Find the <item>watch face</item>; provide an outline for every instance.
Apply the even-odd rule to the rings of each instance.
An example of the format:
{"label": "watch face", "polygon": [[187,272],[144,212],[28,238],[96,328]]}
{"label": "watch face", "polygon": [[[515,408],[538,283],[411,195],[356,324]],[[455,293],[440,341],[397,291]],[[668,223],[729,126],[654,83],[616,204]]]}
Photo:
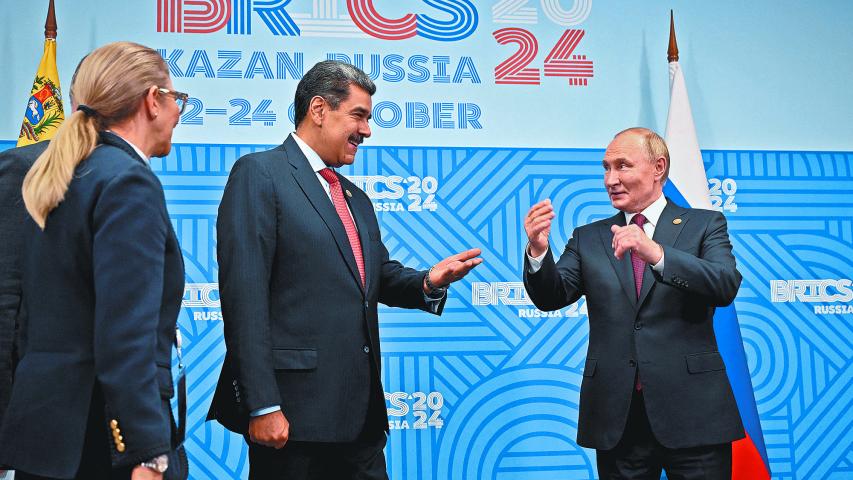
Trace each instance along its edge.
{"label": "watch face", "polygon": [[151,469],[159,473],[163,473],[167,470],[168,466],[168,456],[164,454],[157,457],[149,461],[144,462],[140,465]]}

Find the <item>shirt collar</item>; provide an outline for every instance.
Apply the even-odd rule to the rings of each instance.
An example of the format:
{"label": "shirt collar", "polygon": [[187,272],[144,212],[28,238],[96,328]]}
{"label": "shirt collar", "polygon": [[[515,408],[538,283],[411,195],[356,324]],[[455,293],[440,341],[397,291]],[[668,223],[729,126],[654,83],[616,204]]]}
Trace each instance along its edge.
{"label": "shirt collar", "polygon": [[128,140],[115,132],[110,130],[106,130],[109,132],[117,136],[133,148],[133,149],[146,163],[150,163],[150,158],[137,146],[133,143]]}
{"label": "shirt collar", "polygon": [[[647,222],[651,224],[655,228],[662,213],[666,206],[667,202],[665,197],[662,192],[658,198],[658,199],[641,212],[646,218]],[[632,219],[637,213],[629,213],[625,212],[626,225],[630,224]]]}
{"label": "shirt collar", "polygon": [[314,172],[318,172],[323,169],[329,167],[322,160],[317,153],[294,132],[290,134],[296,142],[298,146],[307,159]]}

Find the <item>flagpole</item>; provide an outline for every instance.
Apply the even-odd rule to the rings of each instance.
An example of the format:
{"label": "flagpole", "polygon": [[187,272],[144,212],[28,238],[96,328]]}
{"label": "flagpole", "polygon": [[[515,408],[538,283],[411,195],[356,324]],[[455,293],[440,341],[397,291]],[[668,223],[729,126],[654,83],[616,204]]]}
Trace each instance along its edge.
{"label": "flagpole", "polygon": [[670,32],[668,52],[668,62],[673,62],[679,60],[679,55],[676,38],[674,23],[674,15],[672,10],[670,10]]}
{"label": "flagpole", "polygon": [[57,37],[57,23],[55,13],[54,0],[49,0],[49,4],[48,9],[47,16],[45,24],[45,30],[44,34],[46,39],[51,39],[55,40]]}
{"label": "flagpole", "polygon": [[[735,307],[731,304],[725,307],[717,307],[714,317],[714,328],[717,340],[717,346],[726,366],[726,371],[747,437],[732,442],[732,480],[770,480],[770,475],[768,458],[746,356]],[[711,209],[712,205],[709,198],[707,176],[700,151],[685,81],[678,61],[679,57],[674,24],[674,13],[670,10],[670,34],[668,52],[670,79],[670,106],[667,120],[666,141],[669,148],[671,161],[669,177],[673,185],[667,182],[668,192],[677,202],[680,196],[689,207]]]}

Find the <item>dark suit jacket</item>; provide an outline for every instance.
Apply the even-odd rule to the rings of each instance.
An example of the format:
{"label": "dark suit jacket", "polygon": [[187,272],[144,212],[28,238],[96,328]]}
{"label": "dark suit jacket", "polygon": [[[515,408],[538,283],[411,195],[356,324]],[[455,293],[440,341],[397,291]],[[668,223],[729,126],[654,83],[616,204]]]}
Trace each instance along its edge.
{"label": "dark suit jacket", "polygon": [[637,301],[629,253],[619,260],[613,256],[611,225],[625,226],[624,213],[576,229],[556,265],[550,252],[546,255],[540,270],[530,275],[525,253],[525,286],[532,301],[541,310],[554,310],[567,306],[586,294],[590,328],[588,352],[582,380],[578,432],[578,445],[605,450],[615,447],[624,430],[634,387],[635,372],[639,371],[648,418],[655,436],[660,443],[671,449],[730,442],[744,436],[739,414],[717,346],[713,326],[714,307],[728,305],[733,301],[741,281],[732,252],[724,216],[714,211],[682,208],[668,201],[655,229],[654,238],[664,249],[664,272],[659,274],[646,265],[640,297]]}
{"label": "dark suit jacket", "polygon": [[42,142],[33,145],[10,149],[0,153],[0,221],[0,424],[1,424],[11,391],[12,377],[17,360],[16,333],[18,329],[18,319],[21,302],[21,258],[24,245],[22,230],[27,215],[21,194],[21,188],[24,177],[38,156],[46,149],[48,142]]}
{"label": "dark suit jacket", "polygon": [[[130,466],[169,451],[171,427],[169,401],[173,391],[170,367],[171,349],[184,286],[183,259],[167,213],[161,184],[146,163],[120,137],[104,132],[101,145],[77,167],[64,200],[49,215],[43,232],[29,219],[25,227],[27,249],[23,260],[23,300],[27,309],[25,325],[27,336],[6,416],[0,432],[0,463],[42,476],[70,478],[76,472],[81,459],[89,411],[103,412],[103,440],[109,442],[113,467]],[[119,452],[107,420],[115,419],[126,450]],[[92,404],[96,387],[103,393],[103,405]]]}
{"label": "dark suit jacket", "polygon": [[[282,145],[272,150],[241,157],[231,171],[219,211],[217,226],[219,282],[227,354],[208,418],[215,419],[233,431],[245,433],[250,411],[279,404],[290,423],[291,441],[345,442],[354,440],[364,427],[370,400],[385,405],[379,376],[380,358],[377,304],[426,309],[422,285],[425,272],[409,269],[390,259],[382,240],[373,207],[367,195],[344,177],[339,177],[359,232],[366,272],[366,288],[362,288],[359,273],[342,223],[310,164],[291,136]],[[371,418],[371,427],[387,429],[387,416]]]}

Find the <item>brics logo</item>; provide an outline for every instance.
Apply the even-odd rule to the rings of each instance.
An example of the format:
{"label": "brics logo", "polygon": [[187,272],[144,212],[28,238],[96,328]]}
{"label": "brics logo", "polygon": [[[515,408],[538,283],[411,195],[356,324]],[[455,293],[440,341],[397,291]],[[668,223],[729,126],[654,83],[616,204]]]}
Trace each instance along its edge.
{"label": "brics logo", "polygon": [[420,13],[408,13],[396,18],[385,17],[374,7],[374,0],[346,0],[346,13],[338,12],[338,0],[315,0],[312,14],[290,13],[286,10],[293,0],[157,0],[157,32],[207,34],[224,30],[230,35],[251,35],[254,19],[258,18],[274,36],[360,36],[364,34],[384,40],[401,40],[417,36],[438,41],[457,41],[469,37],[478,28],[478,11],[470,0],[422,0],[428,5],[437,10],[440,18]]}

